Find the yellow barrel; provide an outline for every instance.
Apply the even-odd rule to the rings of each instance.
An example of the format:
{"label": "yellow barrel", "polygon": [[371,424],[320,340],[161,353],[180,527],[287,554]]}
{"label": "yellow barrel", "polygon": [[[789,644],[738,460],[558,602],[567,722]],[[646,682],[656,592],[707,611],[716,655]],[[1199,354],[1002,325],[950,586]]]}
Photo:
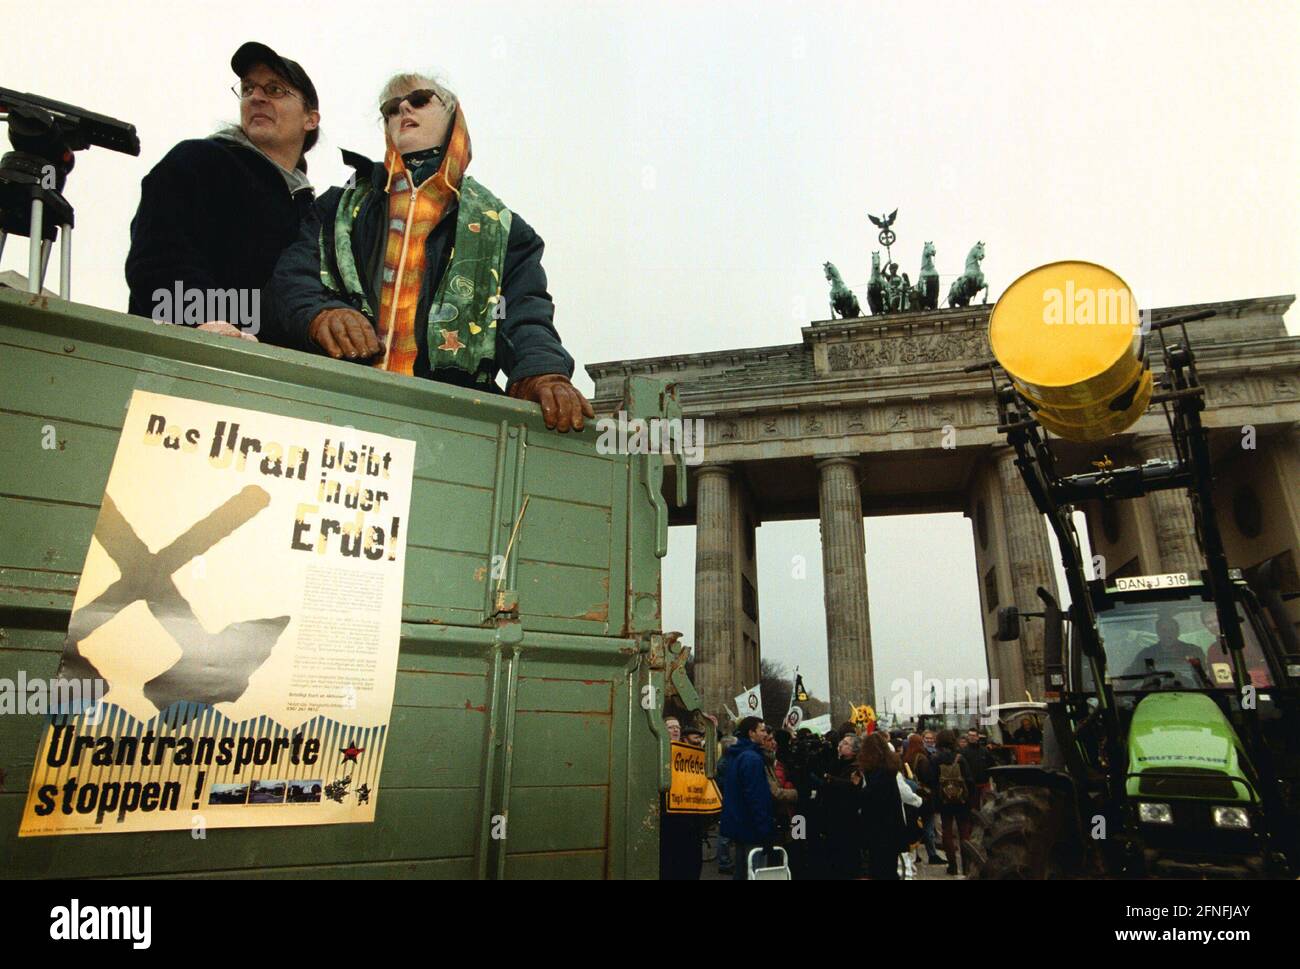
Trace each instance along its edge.
{"label": "yellow barrel", "polygon": [[990,315],[989,338],[992,351],[1045,428],[1071,441],[1091,442],[1122,432],[1142,415],[1150,401],[1153,380],[1142,355],[1142,337],[1138,307],[1127,284],[1116,274],[1097,264],[1081,261],[1060,261],[1041,266],[1019,277],[1001,296]]}

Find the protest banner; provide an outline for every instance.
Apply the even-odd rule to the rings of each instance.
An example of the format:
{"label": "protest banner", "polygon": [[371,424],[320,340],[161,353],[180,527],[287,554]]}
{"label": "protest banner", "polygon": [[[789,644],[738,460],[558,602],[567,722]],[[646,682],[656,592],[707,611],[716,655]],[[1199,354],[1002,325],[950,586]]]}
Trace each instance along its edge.
{"label": "protest banner", "polygon": [[760,686],[756,686],[736,696],[735,700],[740,718],[751,716],[763,718],[761,692]]}
{"label": "protest banner", "polygon": [[710,814],[720,812],[722,807],[721,797],[715,782],[706,776],[706,750],[685,743],[673,742],[671,746],[671,784],[666,804],[668,813],[679,814]]}
{"label": "protest banner", "polygon": [[230,406],[136,391],[130,402],[76,594],[58,676],[101,683],[102,700],[53,714],[38,746],[19,834],[23,836],[373,821],[396,677],[407,529],[415,451],[413,441]]}

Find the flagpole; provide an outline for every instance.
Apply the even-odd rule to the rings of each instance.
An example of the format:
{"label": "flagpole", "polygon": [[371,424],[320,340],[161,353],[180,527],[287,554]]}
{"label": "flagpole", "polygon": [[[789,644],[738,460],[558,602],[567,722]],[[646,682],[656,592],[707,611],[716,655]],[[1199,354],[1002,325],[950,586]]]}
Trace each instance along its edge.
{"label": "flagpole", "polygon": [[791,683],[791,694],[786,716],[783,720],[781,727],[792,734],[788,727],[790,712],[794,709],[797,693],[797,688],[799,680],[799,667],[796,665],[793,672],[793,677]]}

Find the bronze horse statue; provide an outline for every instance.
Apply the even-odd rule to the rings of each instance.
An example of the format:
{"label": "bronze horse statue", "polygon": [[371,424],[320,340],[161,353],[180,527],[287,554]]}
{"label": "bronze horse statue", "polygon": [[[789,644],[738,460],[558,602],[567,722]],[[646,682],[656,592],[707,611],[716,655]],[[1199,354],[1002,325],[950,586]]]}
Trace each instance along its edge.
{"label": "bronze horse statue", "polygon": [[825,262],[824,268],[826,279],[831,283],[830,302],[833,319],[837,312],[841,318],[847,319],[861,317],[861,312],[859,302],[854,294],[845,286],[837,268],[830,262]]}
{"label": "bronze horse statue", "polygon": [[930,310],[938,309],[939,279],[934,260],[936,249],[932,242],[926,241],[923,246],[922,261],[918,281],[913,291],[912,303],[917,309]]}
{"label": "bronze horse statue", "polygon": [[979,265],[986,255],[983,241],[978,241],[967,255],[964,273],[952,283],[948,296],[948,306],[953,307],[967,307],[974,295],[982,290],[984,294],[983,302],[987,304],[988,285]]}
{"label": "bronze horse statue", "polygon": [[867,292],[870,312],[874,315],[879,315],[885,312],[886,280],[881,272],[879,251],[873,251],[871,259],[872,270]]}

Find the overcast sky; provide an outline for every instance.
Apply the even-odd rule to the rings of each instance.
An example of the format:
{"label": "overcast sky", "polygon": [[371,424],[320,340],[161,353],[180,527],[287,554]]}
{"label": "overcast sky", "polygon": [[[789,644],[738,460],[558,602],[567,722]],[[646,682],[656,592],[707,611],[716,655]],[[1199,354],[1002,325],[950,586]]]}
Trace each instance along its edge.
{"label": "overcast sky", "polygon": [[[798,2],[366,4],[331,2],[256,4],[66,0],[34,22],[29,4],[0,0],[9,27],[0,85],[56,98],[135,123],[143,146],[139,159],[97,150],[80,154],[66,193],[77,208],[74,293],[76,300],[124,309],[123,264],[141,176],[178,140],[205,135],[238,115],[228,60],[241,41],[256,39],[303,63],[321,95],[323,138],[309,157],[311,177],[320,189],[344,180],[339,146],[378,156],[383,145],[375,107],[382,82],[397,70],[435,71],[461,96],[475,152],[470,170],[542,234],[560,333],[580,365],[574,381],[590,391],[583,365],[594,361],[799,342],[799,327],[827,315],[822,262],[831,259],[862,298],[876,231],[865,217],[899,208],[895,257],[914,278],[923,241],[934,241],[944,289],[976,239],[985,241],[992,299],[1019,273],[1055,258],[1090,258],[1120,272],[1145,307],[1296,292],[1300,279],[1300,120],[1298,116],[1300,5],[1292,3],[830,3]],[[878,690],[919,668],[939,677],[983,674],[971,530],[959,515],[867,520],[868,565]],[[808,672],[808,685],[825,695],[825,638],[816,522],[766,524],[758,532],[764,653]],[[665,575],[667,626],[692,632],[693,529],[674,529]],[[793,555],[805,555],[810,570],[794,596],[787,582]],[[2,268],[25,271],[25,249],[11,242]]]}

